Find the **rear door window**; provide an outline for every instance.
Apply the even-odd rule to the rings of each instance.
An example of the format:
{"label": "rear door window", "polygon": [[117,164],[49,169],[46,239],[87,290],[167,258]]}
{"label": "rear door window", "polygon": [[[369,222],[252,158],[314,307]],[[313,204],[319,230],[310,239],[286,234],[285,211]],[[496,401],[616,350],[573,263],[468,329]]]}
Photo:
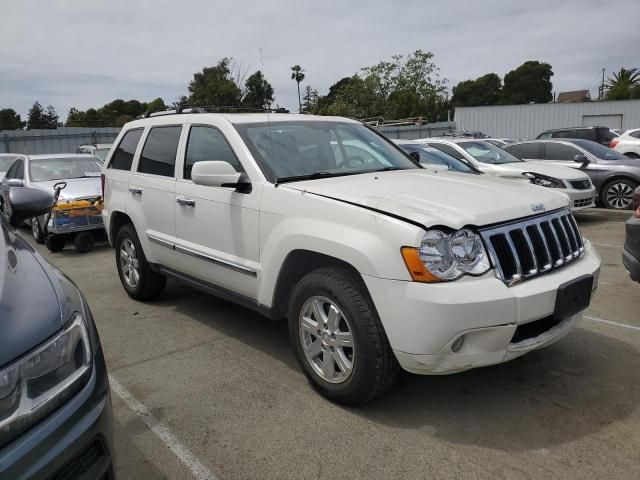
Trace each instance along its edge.
{"label": "rear door window", "polygon": [[636,138],[640,138],[640,130],[639,130],[629,133],[630,136]]}
{"label": "rear door window", "polygon": [[177,152],[182,126],[164,126],[152,128],[147,137],[140,159],[138,171],[142,173],[171,177],[175,175],[175,167]]}
{"label": "rear door window", "polygon": [[560,130],[562,131],[557,131],[552,133],[551,137],[554,138],[575,138],[576,132],[576,130]]}
{"label": "rear door window", "polygon": [[23,160],[17,159],[12,165],[7,172],[5,176],[9,179],[24,179],[24,169]]}
{"label": "rear door window", "polygon": [[128,131],[123,137],[120,143],[114,153],[108,168],[120,170],[130,170],[135,152],[144,129],[140,128]]}
{"label": "rear door window", "polygon": [[503,148],[510,153],[522,159],[542,159],[542,143],[526,143],[524,144],[508,145]]}
{"label": "rear door window", "polygon": [[581,152],[577,149],[573,147],[567,145],[556,143],[546,143],[545,146],[545,151],[544,158],[547,160],[558,160],[565,161],[569,160],[572,161],[576,155],[581,155]]}

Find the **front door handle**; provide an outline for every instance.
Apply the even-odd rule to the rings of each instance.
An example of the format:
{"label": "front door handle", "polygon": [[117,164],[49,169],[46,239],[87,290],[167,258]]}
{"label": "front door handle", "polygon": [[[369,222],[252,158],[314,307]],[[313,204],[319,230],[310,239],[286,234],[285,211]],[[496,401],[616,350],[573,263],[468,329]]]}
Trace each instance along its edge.
{"label": "front door handle", "polygon": [[195,206],[195,200],[187,197],[176,197],[176,202],[182,206],[189,206],[191,207]]}
{"label": "front door handle", "polygon": [[129,187],[128,190],[134,195],[142,195],[142,188],[138,187]]}

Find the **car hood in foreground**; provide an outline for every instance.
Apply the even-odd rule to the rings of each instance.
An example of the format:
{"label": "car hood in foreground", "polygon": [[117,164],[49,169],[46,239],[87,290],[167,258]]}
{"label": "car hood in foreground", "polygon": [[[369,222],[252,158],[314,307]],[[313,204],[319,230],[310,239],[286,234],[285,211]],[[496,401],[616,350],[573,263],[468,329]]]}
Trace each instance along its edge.
{"label": "car hood in foreground", "polygon": [[56,291],[37,253],[7,225],[4,220],[0,220],[0,367],[16,359],[50,337],[62,328],[62,314]]}
{"label": "car hood in foreground", "polygon": [[316,194],[401,217],[424,226],[442,225],[457,228],[467,225],[482,226],[534,215],[542,209],[549,211],[568,206],[569,198],[564,194],[551,189],[528,184],[518,183],[488,176],[453,172],[439,172],[413,169],[363,174],[288,183],[282,186]]}
{"label": "car hood in foreground", "polygon": [[[530,172],[537,173],[551,177],[564,180],[570,180],[587,179],[589,175],[578,170],[579,164],[576,163],[576,169],[562,166],[550,165],[549,162],[539,161],[525,161],[506,164],[494,165],[489,166],[495,168],[495,175],[509,177],[520,178],[524,172]],[[526,177],[521,177],[526,181]]]}
{"label": "car hood in foreground", "polygon": [[66,188],[61,191],[59,199],[62,200],[73,200],[81,198],[92,198],[98,196],[102,196],[101,185],[101,181],[100,177],[88,177],[84,178],[80,178],[41,182],[32,182],[31,186],[40,189],[53,193],[55,183],[65,182],[67,184]]}

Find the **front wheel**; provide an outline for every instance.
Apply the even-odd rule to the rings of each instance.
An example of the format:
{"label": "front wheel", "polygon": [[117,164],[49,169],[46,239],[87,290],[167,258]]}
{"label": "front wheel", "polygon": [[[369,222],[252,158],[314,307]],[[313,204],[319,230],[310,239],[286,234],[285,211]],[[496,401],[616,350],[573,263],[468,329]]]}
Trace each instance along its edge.
{"label": "front wheel", "polygon": [[382,325],[362,280],[348,270],[324,268],[313,271],[305,276],[294,289],[289,316],[289,333],[298,361],[311,384],[324,396],[339,403],[351,405],[363,404],[384,393],[394,384],[399,371],[399,366],[392,351]]}
{"label": "front wheel", "polygon": [[130,223],[122,227],[118,232],[116,236],[115,246],[117,267],[120,279],[123,287],[129,296],[137,300],[150,300],[156,298],[163,292],[166,282],[166,277],[153,271],[146,259],[135,229]]}
{"label": "front wheel", "polygon": [[615,179],[606,184],[602,190],[601,199],[603,206],[610,209],[627,209],[631,208],[633,201],[633,192],[637,185],[633,181],[625,179]]}

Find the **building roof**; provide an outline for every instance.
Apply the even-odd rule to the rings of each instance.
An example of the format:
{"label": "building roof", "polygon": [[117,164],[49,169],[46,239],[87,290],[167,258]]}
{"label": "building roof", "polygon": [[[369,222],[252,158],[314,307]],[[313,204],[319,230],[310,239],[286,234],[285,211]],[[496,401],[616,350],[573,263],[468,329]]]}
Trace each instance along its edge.
{"label": "building roof", "polygon": [[572,103],[590,101],[591,99],[589,90],[579,90],[575,91],[560,92],[556,100],[556,103]]}

